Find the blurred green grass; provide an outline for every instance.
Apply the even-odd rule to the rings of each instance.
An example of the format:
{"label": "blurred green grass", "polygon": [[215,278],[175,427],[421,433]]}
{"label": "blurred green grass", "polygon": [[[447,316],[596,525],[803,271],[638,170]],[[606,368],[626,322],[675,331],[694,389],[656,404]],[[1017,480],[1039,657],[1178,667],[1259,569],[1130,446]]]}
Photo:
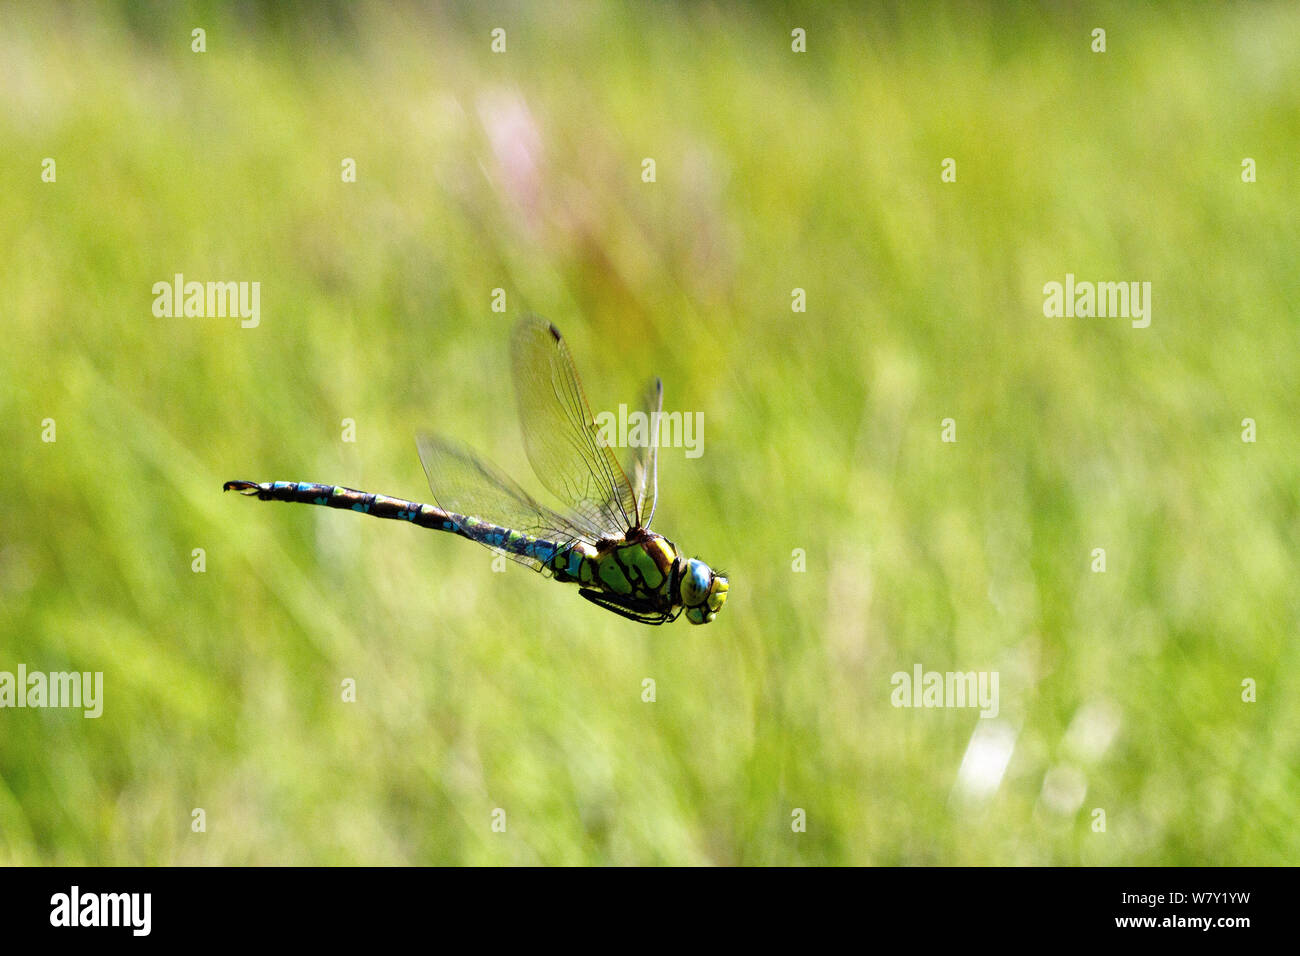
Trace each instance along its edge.
{"label": "blurred green grass", "polygon": [[[859,15],[656,5],[462,6],[434,12],[373,6],[8,8],[0,38],[0,289],[0,441],[0,669],[104,670],[105,714],[96,721],[58,710],[0,710],[0,863],[382,863],[1283,864],[1298,860],[1297,534],[1299,527],[1296,156],[1300,153],[1300,10],[1278,3],[1157,9],[906,7]],[[490,554],[465,542],[323,510],[250,502],[219,492],[225,478],[316,480],[427,499],[412,435],[426,428],[465,439],[536,487],[521,453],[505,359],[510,322],[531,308],[566,331],[595,407],[633,400],[650,373],[664,376],[667,409],[704,412],[704,455],[664,454],[656,529],[732,575],[730,602],[708,628],[639,629],[521,568],[492,574]],[[1015,748],[996,793],[981,802],[955,793],[958,767],[980,719],[975,711],[893,709],[889,676],[919,661],[929,670],[997,670]],[[185,277],[262,282],[262,324],[151,316],[153,282]],[[1064,277],[1153,282],[1153,320],[1043,319],[1041,287]],[[1065,731],[1099,708],[1119,721],[1106,752],[1081,755]],[[1053,767],[1087,781],[1073,810],[1043,796]],[[790,53],[792,27],[808,29],[808,54]],[[357,159],[359,182],[340,183],[342,157]],[[1108,52],[1089,52],[1094,26],[1108,29]],[[207,29],[207,53],[189,52],[192,27]],[[1240,182],[1244,156],[1258,160],[1259,182]],[[1107,573],[1089,573],[1094,547],[1107,549]],[[495,26],[507,29],[507,54],[488,49]],[[57,184],[39,181],[45,156],[57,159]],[[940,183],[940,161],[952,156],[959,182]],[[808,312],[790,312],[793,288],[807,289]],[[1244,417],[1258,422],[1259,442],[1240,441]],[[1258,702],[1241,702],[1242,679],[1258,681]],[[190,832],[194,807],[207,811],[207,833]],[[791,832],[792,809],[807,810],[807,833]],[[640,181],[645,156],[656,158],[657,183]],[[356,444],[340,441],[342,419],[357,421]],[[950,416],[959,442],[938,441]]]}

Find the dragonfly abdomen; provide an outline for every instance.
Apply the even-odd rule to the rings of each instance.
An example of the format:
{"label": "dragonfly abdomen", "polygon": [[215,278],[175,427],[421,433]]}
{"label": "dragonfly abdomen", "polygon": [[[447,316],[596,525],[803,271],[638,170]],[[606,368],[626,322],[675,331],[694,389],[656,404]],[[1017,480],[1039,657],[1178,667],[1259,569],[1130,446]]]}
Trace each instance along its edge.
{"label": "dragonfly abdomen", "polygon": [[436,506],[344,487],[316,483],[279,481],[259,482],[235,480],[224,483],[223,490],[236,490],[245,495],[267,500],[309,504],[359,512],[381,518],[408,521],[420,527],[452,533],[509,554],[524,556],[542,565],[539,569],[563,582],[593,583],[595,549],[580,542],[558,542],[542,539],[469,516],[446,511]]}
{"label": "dragonfly abdomen", "polygon": [[558,542],[537,537],[470,516],[449,514],[459,525],[455,532],[494,549],[512,555],[521,555],[540,563],[544,571],[562,581],[579,580],[583,560],[595,556],[596,550],[579,542]]}
{"label": "dragonfly abdomen", "polygon": [[465,520],[462,516],[451,514],[435,506],[338,486],[301,482],[256,482],[236,480],[226,482],[222,490],[236,490],[247,496],[255,496],[261,499],[310,504],[360,512],[378,517],[409,521],[417,526],[460,534],[465,537],[472,537],[461,529],[459,523]]}

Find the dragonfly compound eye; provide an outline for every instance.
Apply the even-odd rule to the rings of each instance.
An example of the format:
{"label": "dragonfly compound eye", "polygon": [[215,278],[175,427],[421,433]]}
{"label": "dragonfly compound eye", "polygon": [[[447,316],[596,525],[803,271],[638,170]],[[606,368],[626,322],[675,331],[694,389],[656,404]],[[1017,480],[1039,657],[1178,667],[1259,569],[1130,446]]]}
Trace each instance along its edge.
{"label": "dragonfly compound eye", "polygon": [[687,562],[680,583],[680,596],[687,620],[694,624],[703,624],[712,621],[725,601],[728,588],[727,578],[714,572],[708,565],[696,558]]}
{"label": "dragonfly compound eye", "polygon": [[688,608],[702,605],[706,602],[713,575],[712,570],[703,562],[692,558],[687,564],[680,586],[682,602]]}

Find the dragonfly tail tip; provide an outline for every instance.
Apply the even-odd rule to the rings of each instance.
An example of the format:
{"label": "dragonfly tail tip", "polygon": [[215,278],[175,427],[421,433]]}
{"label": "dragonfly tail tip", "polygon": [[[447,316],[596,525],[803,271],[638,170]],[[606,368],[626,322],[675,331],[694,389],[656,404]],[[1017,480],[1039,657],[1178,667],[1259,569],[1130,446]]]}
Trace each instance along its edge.
{"label": "dragonfly tail tip", "polygon": [[236,490],[244,494],[255,494],[259,489],[258,483],[244,480],[232,480],[223,483],[223,491]]}

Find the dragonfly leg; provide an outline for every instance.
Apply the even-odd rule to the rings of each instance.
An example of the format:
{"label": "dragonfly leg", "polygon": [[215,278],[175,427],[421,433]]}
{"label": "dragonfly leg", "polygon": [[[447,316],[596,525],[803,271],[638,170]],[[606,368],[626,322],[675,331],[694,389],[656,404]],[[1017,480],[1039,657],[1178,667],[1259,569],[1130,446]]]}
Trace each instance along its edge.
{"label": "dragonfly leg", "polygon": [[628,601],[621,600],[605,592],[589,588],[580,588],[579,593],[583,598],[596,605],[626,618],[648,625],[660,625],[675,620],[678,615],[668,612],[647,610],[641,605]]}

